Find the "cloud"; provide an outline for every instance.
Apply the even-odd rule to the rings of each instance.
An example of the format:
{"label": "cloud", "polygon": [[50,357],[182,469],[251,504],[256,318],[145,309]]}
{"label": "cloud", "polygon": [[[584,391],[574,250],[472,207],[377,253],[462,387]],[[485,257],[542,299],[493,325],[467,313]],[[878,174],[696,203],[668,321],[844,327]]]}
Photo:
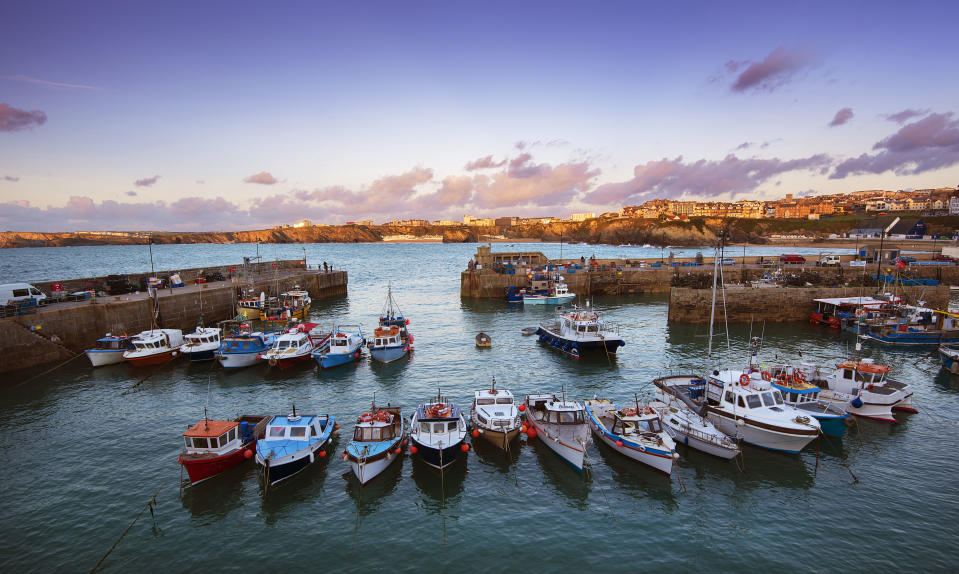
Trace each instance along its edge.
{"label": "cloud", "polygon": [[17,131],[44,124],[48,118],[43,111],[38,110],[28,111],[15,108],[5,103],[0,103],[0,132],[9,131]]}
{"label": "cloud", "polygon": [[134,186],[145,187],[149,187],[155,184],[161,176],[159,175],[155,175],[149,178],[139,179],[134,182]]}
{"label": "cloud", "polygon": [[830,127],[835,127],[840,126],[846,123],[853,118],[854,114],[852,108],[846,107],[837,111],[833,119],[828,125]]}
{"label": "cloud", "polygon": [[138,195],[136,191],[131,190],[125,192],[125,195],[130,196],[136,196]]}
{"label": "cloud", "polygon": [[595,204],[622,204],[628,202],[638,202],[648,196],[667,198],[687,197],[704,199],[755,192],[759,186],[774,177],[787,172],[813,170],[830,165],[831,159],[823,154],[791,160],[783,160],[778,158],[762,159],[757,158],[740,159],[733,153],[718,161],[702,160],[686,164],[681,156],[671,160],[666,158],[635,166],[633,179],[627,181],[601,185],[584,197],[585,202]]}
{"label": "cloud", "polygon": [[745,150],[755,145],[751,142],[744,142],[740,144],[735,148],[734,147],[734,151]]}
{"label": "cloud", "polygon": [[931,111],[927,109],[922,110],[906,109],[892,114],[888,114],[884,117],[889,120],[901,124],[912,118],[924,116],[928,114]]}
{"label": "cloud", "polygon": [[953,118],[953,112],[933,113],[922,119],[903,126],[895,133],[876,143],[873,147],[875,154],[864,153],[857,157],[848,159],[837,165],[829,179],[842,179],[848,176],[868,173],[877,174],[892,171],[898,175],[914,175],[928,171],[949,167],[959,163],[959,120]]}
{"label": "cloud", "polygon": [[205,184],[205,180],[196,180],[196,182],[194,183],[201,184]]}
{"label": "cloud", "polygon": [[500,162],[494,162],[492,154],[467,163],[464,168],[468,171],[473,171],[481,169],[485,169],[502,167],[506,163],[505,159]]}
{"label": "cloud", "polygon": [[17,182],[21,179],[18,177],[6,175],[1,178],[0,179],[11,182]]}
{"label": "cloud", "polygon": [[801,71],[812,63],[812,59],[807,54],[797,51],[790,51],[779,46],[764,59],[758,62],[745,62],[727,61],[724,68],[730,73],[735,73],[748,63],[744,70],[738,74],[730,89],[734,92],[744,92],[748,90],[755,90],[771,92],[785,84]]}
{"label": "cloud", "polygon": [[263,171],[260,172],[247,177],[243,181],[247,183],[251,183],[267,185],[272,185],[278,183],[278,181],[274,176],[267,172]]}
{"label": "cloud", "polygon": [[43,80],[22,75],[16,75],[14,76],[3,76],[7,79],[53,87],[90,90],[102,90],[99,87],[81,84],[67,83]]}

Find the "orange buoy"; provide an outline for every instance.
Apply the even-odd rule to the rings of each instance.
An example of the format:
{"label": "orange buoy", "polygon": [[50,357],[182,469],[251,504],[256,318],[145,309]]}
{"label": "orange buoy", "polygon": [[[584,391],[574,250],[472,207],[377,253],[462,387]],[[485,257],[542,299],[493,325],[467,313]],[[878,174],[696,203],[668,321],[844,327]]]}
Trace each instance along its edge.
{"label": "orange buoy", "polygon": [[619,440],[617,440],[615,444],[616,444],[617,447],[623,447],[624,445],[623,441]]}
{"label": "orange buoy", "polygon": [[319,456],[322,458],[326,457],[327,454],[325,450],[323,450],[319,452]]}
{"label": "orange buoy", "polygon": [[335,423],[334,426],[334,430],[338,430],[340,427],[341,426],[337,423]]}
{"label": "orange buoy", "polygon": [[529,439],[530,438],[535,438],[537,433],[536,429],[534,428],[529,428],[526,433]]}
{"label": "orange buoy", "polygon": [[411,454],[415,454],[419,451],[418,450],[416,446],[411,446],[410,449],[409,448]]}
{"label": "orange buoy", "polygon": [[465,453],[466,452],[468,452],[470,448],[469,444],[463,443],[461,446],[461,451]]}
{"label": "orange buoy", "polygon": [[345,452],[343,452],[341,456],[343,460],[346,460],[348,457],[347,453]]}
{"label": "orange buoy", "polygon": [[402,451],[402,449],[398,447],[394,450],[395,455],[396,454],[400,454]]}
{"label": "orange buoy", "polygon": [[243,455],[245,459],[249,459],[250,458],[254,455],[253,454],[252,450],[248,449],[245,449]]}
{"label": "orange buoy", "polygon": [[478,429],[474,429],[472,432],[472,436],[475,438],[478,438],[480,434]]}
{"label": "orange buoy", "polygon": [[517,407],[520,412],[524,412],[526,410],[526,406],[525,404],[521,404]]}

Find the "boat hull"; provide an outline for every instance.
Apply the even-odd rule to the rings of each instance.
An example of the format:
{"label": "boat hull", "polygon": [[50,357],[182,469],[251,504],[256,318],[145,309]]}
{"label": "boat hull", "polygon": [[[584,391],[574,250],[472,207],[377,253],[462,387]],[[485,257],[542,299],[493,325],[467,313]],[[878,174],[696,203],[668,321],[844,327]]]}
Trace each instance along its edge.
{"label": "boat hull", "polygon": [[123,354],[126,350],[98,350],[92,349],[90,350],[86,350],[85,352],[93,367],[122,363],[124,359]]}
{"label": "boat hull", "polygon": [[446,447],[439,448],[419,442],[416,438],[411,438],[412,444],[417,448],[420,459],[427,464],[437,469],[444,469],[455,463],[463,453],[461,447],[463,440]]}
{"label": "boat hull", "polygon": [[236,369],[251,366],[261,362],[259,354],[263,351],[250,351],[252,352],[234,353],[219,353],[215,355],[222,367],[226,369]]}
{"label": "boat hull", "polygon": [[728,460],[733,458],[741,452],[737,449],[725,448],[698,438],[693,435],[685,433],[678,429],[664,423],[664,427],[666,431],[677,444],[682,444],[688,447],[713,456]]}
{"label": "boat hull", "polygon": [[312,463],[322,458],[318,453],[326,448],[330,441],[328,437],[327,440],[315,443],[309,447],[302,449],[291,455],[282,457],[278,459],[269,461],[256,454],[256,462],[263,475],[264,484],[272,487],[309,467]]}
{"label": "boat hull", "polygon": [[347,455],[352,471],[361,484],[366,484],[385,470],[395,461],[402,457],[402,452],[398,453],[395,452],[400,443],[399,439],[380,456],[364,459],[357,458],[351,455]]}
{"label": "boat hull", "polygon": [[385,363],[396,361],[406,356],[409,351],[409,345],[402,345],[404,346],[390,347],[386,347],[372,348],[370,351],[371,356],[374,360]]}
{"label": "boat hull", "polygon": [[498,448],[505,450],[510,446],[508,445],[520,435],[520,429],[516,428],[506,431],[492,430],[481,427],[479,427],[480,433],[480,437],[487,442]]}
{"label": "boat hull", "polygon": [[943,367],[944,368],[954,374],[959,374],[959,351],[952,349],[945,349],[940,347],[939,350],[940,360]]}
{"label": "boat hull", "polygon": [[188,358],[192,362],[203,362],[213,360],[216,358],[215,354],[217,349],[209,349],[209,350],[186,352],[181,351],[184,357]]}
{"label": "boat hull", "polygon": [[[668,476],[672,473],[673,459],[671,450],[645,446],[610,432],[597,419],[591,410],[587,406],[587,421],[594,435],[610,448],[627,457],[648,466],[657,471]],[[616,443],[622,443],[621,447]]]}
{"label": "boat hull", "polygon": [[182,454],[178,457],[178,461],[187,471],[192,486],[214,477],[235,467],[247,460],[247,451],[253,456],[256,441],[251,441],[240,448],[224,455],[216,457],[194,457]]}
{"label": "boat hull", "polygon": [[261,360],[267,361],[271,366],[275,366],[281,369],[286,369],[302,363],[310,359],[312,355],[306,354],[301,355],[291,356],[281,358],[261,356]]}
{"label": "boat hull", "polygon": [[146,366],[163,364],[172,361],[178,354],[178,350],[171,349],[166,351],[146,355],[128,356],[124,356],[123,359],[134,366]]}
{"label": "boat hull", "polygon": [[619,347],[624,346],[626,342],[618,338],[608,338],[601,340],[582,341],[569,339],[542,327],[539,327],[536,333],[539,337],[539,341],[552,347],[574,358],[579,358],[583,355],[597,352],[615,356]]}
{"label": "boat hull", "polygon": [[315,355],[314,357],[321,368],[327,369],[339,366],[358,360],[361,354],[359,348],[350,353],[342,353]]}
{"label": "boat hull", "polygon": [[555,296],[541,296],[525,295],[520,302],[521,302],[525,305],[562,305],[570,302],[575,299],[575,294],[567,294],[569,295]]}
{"label": "boat hull", "polygon": [[579,472],[582,472],[585,454],[585,448],[580,448],[584,445],[572,445],[565,442],[547,433],[543,425],[531,417],[527,418],[537,431],[536,438],[538,439],[571,465]]}
{"label": "boat hull", "polygon": [[807,433],[787,432],[764,426],[760,426],[753,421],[743,418],[744,423],[741,427],[736,424],[736,419],[730,416],[721,416],[711,406],[707,417],[720,431],[732,437],[738,437],[748,444],[771,450],[793,454],[797,454],[818,436],[818,431],[812,429]]}

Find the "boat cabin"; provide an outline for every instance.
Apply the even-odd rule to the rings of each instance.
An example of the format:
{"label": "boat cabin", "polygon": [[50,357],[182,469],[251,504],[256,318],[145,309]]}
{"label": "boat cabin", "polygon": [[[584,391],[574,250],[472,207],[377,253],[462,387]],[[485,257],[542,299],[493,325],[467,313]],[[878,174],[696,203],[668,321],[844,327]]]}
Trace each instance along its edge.
{"label": "boat cabin", "polygon": [[401,344],[400,335],[400,327],[394,325],[387,327],[379,327],[374,330],[374,347],[380,347],[395,346]]}
{"label": "boat cabin", "polygon": [[188,344],[197,345],[215,343],[219,343],[220,339],[220,335],[218,330],[207,330],[200,333],[191,333],[184,336]]}
{"label": "boat cabin", "polygon": [[508,427],[512,425],[518,412],[514,406],[514,398],[510,390],[502,389],[483,389],[474,392],[474,411],[477,422],[487,427]]}
{"label": "boat cabin", "polygon": [[97,340],[95,349],[100,350],[128,350],[133,348],[131,341],[131,337],[125,335],[121,336],[113,336],[108,334],[104,337]]}
{"label": "boat cabin", "polygon": [[240,448],[242,441],[240,434],[239,423],[235,421],[225,421],[203,420],[190,427],[183,435],[186,451],[190,454],[210,454],[217,455]]}
{"label": "boat cabin", "polygon": [[374,412],[361,414],[357,419],[357,423],[354,429],[353,440],[359,442],[377,442],[391,440],[397,437],[397,431],[401,429],[399,417],[399,413],[393,413],[382,410]]}
{"label": "boat cabin", "polygon": [[874,363],[871,359],[863,359],[859,362],[851,361],[847,361],[836,365],[839,377],[846,380],[854,380],[861,383],[878,385],[883,383],[886,375],[890,369],[888,366]]}
{"label": "boat cabin", "polygon": [[660,419],[658,415],[651,407],[641,407],[638,411],[634,408],[627,408],[617,412],[613,422],[612,433],[625,436],[632,435],[657,434],[663,432],[663,427]]}
{"label": "boat cabin", "polygon": [[[760,372],[754,372],[747,374],[737,371],[714,371],[714,375],[708,378],[707,398],[712,405],[728,406],[737,409],[751,409],[768,408],[781,411],[784,403],[782,395],[778,389],[772,388],[771,384],[764,380]],[[742,384],[744,376],[749,378],[747,384]]]}
{"label": "boat cabin", "polygon": [[312,438],[316,438],[322,434],[329,420],[328,416],[309,416],[288,415],[284,416],[275,416],[267,426],[264,441],[282,441],[286,440],[297,441],[307,441]]}
{"label": "boat cabin", "polygon": [[539,420],[548,423],[566,425],[585,424],[585,415],[581,406],[573,401],[562,402],[557,400],[555,396],[547,395],[530,395],[528,399],[530,414]]}
{"label": "boat cabin", "polygon": [[133,345],[136,350],[147,350],[164,349],[169,347],[168,339],[165,333],[157,333],[153,335],[141,335],[133,340]]}
{"label": "boat cabin", "polygon": [[259,351],[266,347],[262,333],[252,333],[247,335],[243,335],[226,338],[221,341],[220,350],[232,353],[238,353],[246,351]]}

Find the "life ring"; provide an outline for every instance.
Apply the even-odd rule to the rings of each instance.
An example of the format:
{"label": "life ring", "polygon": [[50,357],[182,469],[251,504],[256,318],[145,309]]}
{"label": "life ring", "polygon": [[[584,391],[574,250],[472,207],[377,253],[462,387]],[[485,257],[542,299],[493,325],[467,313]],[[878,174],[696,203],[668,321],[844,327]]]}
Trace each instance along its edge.
{"label": "life ring", "polygon": [[798,381],[804,382],[806,381],[806,377],[803,371],[797,369],[795,372],[795,376]]}
{"label": "life ring", "polygon": [[744,373],[740,376],[739,381],[740,385],[745,386],[749,385],[750,379],[749,375]]}
{"label": "life ring", "polygon": [[867,390],[872,391],[874,389],[874,385],[871,383],[866,386]]}
{"label": "life ring", "polygon": [[627,408],[622,411],[623,416],[635,416],[637,413],[636,409],[632,408]]}
{"label": "life ring", "polygon": [[771,375],[769,371],[762,371],[761,375],[763,380],[768,382],[771,381]]}
{"label": "life ring", "polygon": [[362,422],[371,422],[373,419],[373,415],[369,413],[364,413],[359,416],[359,421]]}

